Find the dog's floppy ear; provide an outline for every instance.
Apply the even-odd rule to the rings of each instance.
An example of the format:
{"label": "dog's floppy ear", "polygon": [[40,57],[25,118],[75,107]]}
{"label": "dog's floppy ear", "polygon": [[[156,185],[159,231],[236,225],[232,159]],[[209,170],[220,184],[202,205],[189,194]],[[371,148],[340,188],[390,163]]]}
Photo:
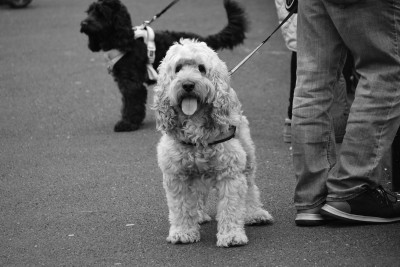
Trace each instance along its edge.
{"label": "dog's floppy ear", "polygon": [[122,42],[121,47],[125,44],[127,38],[134,38],[133,35],[131,18],[129,13],[127,9],[123,4],[118,1],[116,1],[111,5],[113,14],[112,15],[112,24],[114,29],[115,39],[117,40],[121,39],[120,42]]}
{"label": "dog's floppy ear", "polygon": [[177,122],[176,116],[177,116],[176,112],[171,107],[170,101],[167,94],[172,81],[171,68],[166,62],[170,62],[172,54],[167,54],[159,66],[158,69],[159,74],[157,80],[157,84],[154,88],[154,99],[152,109],[155,110],[156,122],[156,126],[159,131],[167,132],[175,127]]}
{"label": "dog's floppy ear", "polygon": [[127,9],[124,5],[120,4],[121,5],[115,5],[114,8],[113,24],[116,31],[124,31],[131,32],[132,28],[132,24],[130,15]]}
{"label": "dog's floppy ear", "polygon": [[241,115],[241,105],[235,92],[230,86],[230,79],[227,67],[225,63],[220,60],[218,60],[212,68],[209,74],[213,84],[215,88],[215,94],[213,102],[213,111],[211,115],[213,119],[217,124],[226,126],[233,125],[237,125],[240,123]]}

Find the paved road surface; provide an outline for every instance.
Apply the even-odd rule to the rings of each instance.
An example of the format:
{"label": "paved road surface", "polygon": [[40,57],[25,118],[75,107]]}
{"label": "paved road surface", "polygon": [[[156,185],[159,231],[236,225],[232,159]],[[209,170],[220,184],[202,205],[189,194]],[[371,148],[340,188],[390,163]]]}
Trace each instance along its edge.
{"label": "paved road surface", "polygon": [[[285,266],[400,266],[400,224],[351,226],[334,224],[315,228],[300,228],[295,226],[292,196],[294,186],[290,145],[282,143],[282,128],[287,106],[290,53],[286,50],[279,32],[247,63],[234,74],[233,83],[250,121],[259,164],[257,178],[265,207],[275,216],[276,222],[273,226],[247,227],[247,233],[250,240],[248,246],[226,249],[216,247],[216,223],[212,222],[201,227],[201,242],[189,245],[170,245],[165,240],[169,227],[166,202],[154,150],[160,134],[155,131],[154,116],[150,108],[142,130],[130,133],[114,133],[112,129],[119,117],[120,94],[106,70],[102,55],[91,53],[87,48],[87,37],[79,33],[79,25],[91,0],[35,0],[26,10],[12,10],[5,6],[0,6],[0,148],[0,266]],[[226,24],[222,1],[210,0],[182,0],[153,25],[155,29],[170,29],[194,31],[201,34],[215,33]],[[251,22],[251,29],[245,44],[232,51],[222,51],[219,56],[232,68],[264,39],[277,24],[273,0],[241,0],[246,6]],[[125,1],[135,24],[139,24],[161,10],[169,1],[146,0]],[[215,216],[215,195],[206,209]],[[149,104],[153,100],[150,87]]]}

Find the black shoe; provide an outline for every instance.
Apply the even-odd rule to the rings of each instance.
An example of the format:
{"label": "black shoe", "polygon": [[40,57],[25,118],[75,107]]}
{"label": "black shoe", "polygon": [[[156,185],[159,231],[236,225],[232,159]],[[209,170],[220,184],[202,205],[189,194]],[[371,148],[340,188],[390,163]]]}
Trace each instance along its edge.
{"label": "black shoe", "polygon": [[400,198],[393,193],[390,193],[380,186],[374,189],[369,188],[364,192],[352,199],[343,201],[327,201],[325,205],[321,209],[321,215],[330,216],[342,220],[357,222],[382,223],[388,223],[400,221]]}

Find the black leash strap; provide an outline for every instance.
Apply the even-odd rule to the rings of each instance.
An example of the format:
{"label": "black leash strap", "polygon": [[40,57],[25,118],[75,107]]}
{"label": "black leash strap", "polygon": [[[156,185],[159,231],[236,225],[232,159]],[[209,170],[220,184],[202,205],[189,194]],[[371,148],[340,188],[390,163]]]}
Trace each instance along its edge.
{"label": "black leash strap", "polygon": [[149,25],[157,19],[163,14],[170,8],[178,2],[179,2],[179,0],[175,0],[173,1],[160,12],[153,17],[150,21],[144,21],[142,25],[143,27],[144,25],[144,27]]}
{"label": "black leash strap", "polygon": [[294,13],[297,13],[298,5],[298,0],[286,0],[285,3],[285,7],[288,12],[294,11]]}
{"label": "black leash strap", "polygon": [[295,10],[291,10],[287,16],[285,18],[271,34],[259,45],[235,67],[229,71],[229,75],[231,75],[248,60],[258,49],[268,41],[277,30],[281,28],[281,26],[297,11]]}

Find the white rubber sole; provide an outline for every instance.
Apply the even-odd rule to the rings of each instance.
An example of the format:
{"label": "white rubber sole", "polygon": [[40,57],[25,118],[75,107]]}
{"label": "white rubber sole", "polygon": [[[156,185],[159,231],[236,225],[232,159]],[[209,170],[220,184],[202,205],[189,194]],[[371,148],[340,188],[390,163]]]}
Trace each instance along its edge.
{"label": "white rubber sole", "polygon": [[298,220],[305,221],[320,221],[327,220],[324,217],[319,214],[318,214],[300,213],[296,215],[295,221],[300,221]]}
{"label": "white rubber sole", "polygon": [[388,218],[375,217],[351,214],[341,211],[327,204],[320,209],[324,211],[329,215],[335,217],[339,219],[343,219],[351,221],[365,222],[376,223],[389,223],[393,222],[400,221],[400,217]]}
{"label": "white rubber sole", "polygon": [[332,220],[331,218],[324,217],[319,214],[301,213],[300,213],[296,215],[295,220],[295,224],[298,226],[317,226],[322,225]]}

